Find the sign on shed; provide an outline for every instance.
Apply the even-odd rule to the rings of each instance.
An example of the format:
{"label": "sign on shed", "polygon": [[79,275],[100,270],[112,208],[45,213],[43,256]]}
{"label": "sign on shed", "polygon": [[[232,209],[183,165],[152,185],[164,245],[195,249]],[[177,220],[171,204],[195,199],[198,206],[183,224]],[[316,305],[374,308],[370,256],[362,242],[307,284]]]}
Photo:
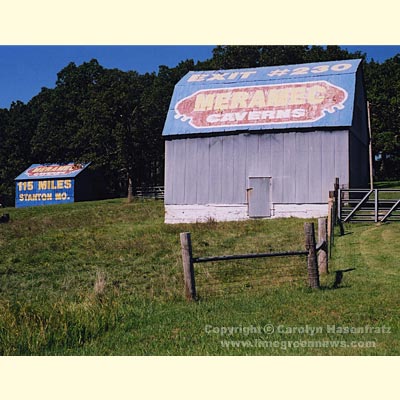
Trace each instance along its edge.
{"label": "sign on shed", "polygon": [[15,206],[20,207],[39,206],[44,205],[70,203],[76,201],[85,200],[89,198],[87,179],[85,172],[90,163],[82,164],[71,163],[67,164],[33,164],[16,178],[16,191]]}

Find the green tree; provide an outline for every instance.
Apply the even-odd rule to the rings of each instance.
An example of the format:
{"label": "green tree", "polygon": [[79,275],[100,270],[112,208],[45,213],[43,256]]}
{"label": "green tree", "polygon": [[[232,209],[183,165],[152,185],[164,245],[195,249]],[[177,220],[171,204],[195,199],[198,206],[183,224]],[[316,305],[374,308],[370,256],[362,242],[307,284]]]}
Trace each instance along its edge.
{"label": "green tree", "polygon": [[216,69],[225,69],[248,68],[255,67],[259,66],[260,62],[260,46],[216,46],[213,51],[213,55],[211,63],[211,68]]}
{"label": "green tree", "polygon": [[251,68],[265,66],[283,65],[324,61],[366,57],[364,53],[359,52],[351,53],[339,46],[324,46],[290,45],[253,45],[251,46],[217,46],[213,51],[213,55],[212,59],[198,64],[209,69],[222,69]]}
{"label": "green tree", "polygon": [[367,91],[367,95],[370,102],[372,133],[372,145],[374,154],[375,166],[375,173],[378,180],[395,179],[400,179],[400,69],[400,54],[387,60],[381,64],[377,63],[373,60],[365,66],[365,80]]}
{"label": "green tree", "polygon": [[6,109],[0,109],[0,203],[4,205],[4,204],[9,202],[6,198],[6,194],[9,190],[6,178],[7,174],[6,170],[8,162],[8,156],[7,152],[8,148],[8,129],[9,111]]}
{"label": "green tree", "polygon": [[166,66],[160,66],[158,73],[150,83],[144,91],[141,100],[141,112],[143,124],[143,130],[145,134],[141,136],[140,144],[142,160],[144,168],[141,168],[142,174],[142,181],[152,185],[161,185],[164,181],[164,141],[162,137],[162,132],[175,84],[186,74],[191,70],[197,69],[193,60],[189,59],[181,62],[175,68],[170,68]]}
{"label": "green tree", "polygon": [[349,59],[360,58],[365,59],[366,55],[364,53],[357,51],[352,53],[336,45],[329,45],[325,47],[319,46],[311,46],[307,49],[306,53],[306,57],[304,62],[318,62],[338,60],[344,60]]}
{"label": "green tree", "polygon": [[0,192],[5,198],[7,204],[11,204],[14,197],[15,191],[14,179],[18,174],[29,166],[32,160],[31,156],[30,141],[37,123],[37,115],[35,115],[32,108],[21,102],[17,101],[12,103],[8,112],[2,112],[2,122],[0,122],[2,126],[0,160]]}
{"label": "green tree", "polygon": [[140,143],[149,137],[142,127],[141,97],[144,90],[152,81],[153,77],[149,75],[140,75],[134,71],[124,72],[117,69],[104,69],[95,59],[77,66],[72,62],[59,73],[55,88],[45,100],[43,113],[32,141],[32,149],[34,156],[42,162],[91,162],[93,174],[103,177],[103,187],[101,197],[120,196],[127,190],[127,181],[137,184],[140,179]]}

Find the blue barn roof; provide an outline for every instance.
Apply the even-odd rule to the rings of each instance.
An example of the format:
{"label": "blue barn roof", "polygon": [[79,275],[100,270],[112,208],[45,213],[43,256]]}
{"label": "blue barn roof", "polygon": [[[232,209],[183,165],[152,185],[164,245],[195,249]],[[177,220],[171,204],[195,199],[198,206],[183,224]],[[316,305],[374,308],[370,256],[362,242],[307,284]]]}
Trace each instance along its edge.
{"label": "blue barn roof", "polygon": [[188,135],[208,133],[278,129],[330,127],[341,127],[352,126],[357,72],[362,61],[361,59],[255,68],[210,71],[192,71],[185,75],[175,86],[162,136]]}

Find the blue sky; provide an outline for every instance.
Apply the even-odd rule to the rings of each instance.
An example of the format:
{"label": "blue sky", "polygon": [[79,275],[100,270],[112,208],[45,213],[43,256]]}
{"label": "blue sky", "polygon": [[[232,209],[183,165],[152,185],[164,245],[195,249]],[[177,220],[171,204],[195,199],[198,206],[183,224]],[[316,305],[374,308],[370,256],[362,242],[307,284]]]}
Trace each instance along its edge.
{"label": "blue sky", "polygon": [[[211,57],[213,46],[153,46],[143,45],[141,46],[0,46],[0,108],[8,108],[12,101],[20,100],[26,103],[34,96],[39,93],[42,87],[54,88],[58,72],[70,62],[74,62],[79,65],[94,58],[98,60],[101,65],[107,68],[117,68],[123,70],[135,70],[140,73],[151,72],[157,72],[160,65],[166,65],[170,67],[176,66],[179,62],[187,59],[204,60]],[[358,50],[367,53],[368,59],[372,58],[376,61],[381,62],[400,53],[400,46],[341,46],[352,52]]]}

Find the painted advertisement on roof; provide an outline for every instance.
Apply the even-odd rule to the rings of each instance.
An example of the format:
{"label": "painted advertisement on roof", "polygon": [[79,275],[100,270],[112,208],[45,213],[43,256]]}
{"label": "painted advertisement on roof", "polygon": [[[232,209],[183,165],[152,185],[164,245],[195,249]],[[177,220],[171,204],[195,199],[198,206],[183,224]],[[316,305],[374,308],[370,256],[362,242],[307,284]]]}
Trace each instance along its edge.
{"label": "painted advertisement on roof", "polygon": [[79,164],[69,164],[67,165],[41,165],[32,167],[27,170],[27,175],[36,177],[39,176],[43,177],[44,176],[50,176],[69,175],[82,171],[83,166]]}
{"label": "painted advertisement on roof", "polygon": [[89,164],[71,163],[66,164],[33,164],[26,170],[17,177],[16,180],[31,179],[52,178],[56,177],[61,178],[71,178],[75,177],[85,169]]}
{"label": "painted advertisement on roof", "polygon": [[176,85],[164,129],[163,135],[172,135],[241,130],[272,129],[298,127],[309,127],[350,126],[352,122],[355,86],[355,74],[361,60],[346,60],[346,61],[279,67],[256,68],[251,70],[208,72],[190,72]]}
{"label": "painted advertisement on roof", "polygon": [[223,127],[234,126],[239,127],[243,125],[259,125],[304,122],[314,122],[324,117],[326,112],[333,113],[337,110],[342,110],[348,95],[346,90],[324,81],[294,83],[275,85],[270,85],[202,90],[196,92],[192,95],[181,100],[175,106],[175,118],[187,121],[195,128]]}

